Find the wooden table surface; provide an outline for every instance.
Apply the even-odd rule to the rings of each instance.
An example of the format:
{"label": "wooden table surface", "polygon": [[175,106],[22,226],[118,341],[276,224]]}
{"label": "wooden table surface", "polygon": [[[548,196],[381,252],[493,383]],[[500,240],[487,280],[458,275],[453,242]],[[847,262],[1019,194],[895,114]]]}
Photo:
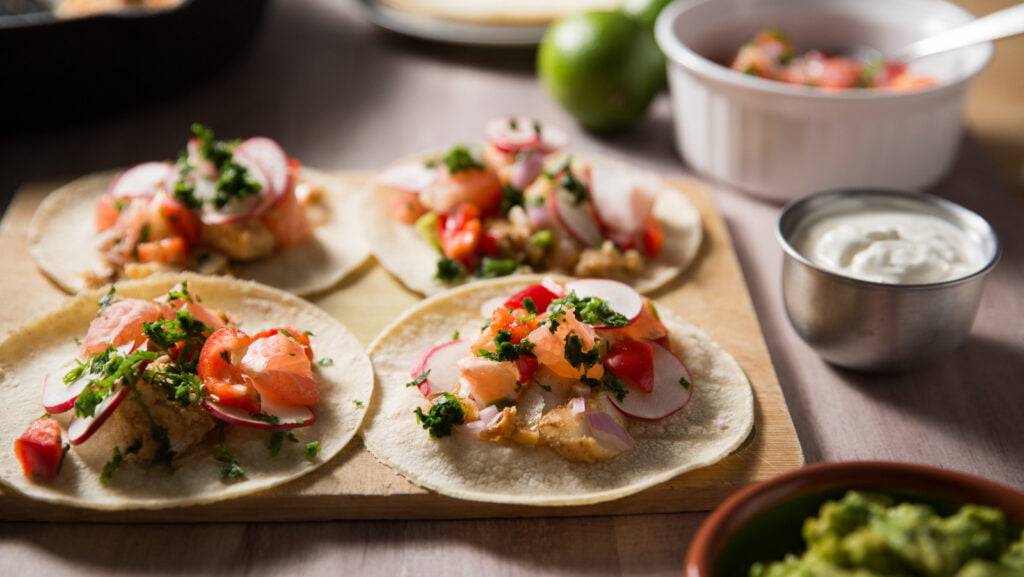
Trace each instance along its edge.
{"label": "wooden table surface", "polygon": [[[173,155],[192,121],[201,121],[225,136],[263,134],[277,139],[294,156],[314,167],[365,171],[419,150],[479,139],[482,123],[495,114],[523,112],[559,123],[572,131],[574,148],[584,153],[613,155],[670,175],[688,174],[674,152],[667,96],[661,95],[644,121],[626,134],[601,139],[578,131],[535,81],[532,50],[470,48],[429,43],[387,34],[366,21],[359,2],[335,0],[281,0],[272,3],[253,45],[219,76],[172,97],[96,118],[0,133],[0,197],[4,208],[20,185],[41,179],[67,177]],[[1003,242],[1003,260],[989,279],[972,335],[962,348],[935,365],[907,375],[883,377],[852,374],[823,364],[799,339],[786,321],[780,295],[781,252],[772,236],[779,207],[718,186],[711,189],[732,237],[807,462],[870,459],[916,462],[973,473],[1024,490],[1024,208],[1021,203],[1024,173],[1024,38],[998,42],[994,60],[971,94],[967,114],[968,133],[953,173],[931,192],[961,203],[990,220]],[[0,575],[216,574],[483,575],[679,575],[687,546],[706,513],[444,521],[363,521],[207,524],[91,524],[86,512],[79,523],[0,523]],[[1012,4],[1009,0],[960,0],[978,15]],[[4,318],[29,316],[13,295],[3,295]],[[0,258],[10,258],[15,246],[0,246]]]}

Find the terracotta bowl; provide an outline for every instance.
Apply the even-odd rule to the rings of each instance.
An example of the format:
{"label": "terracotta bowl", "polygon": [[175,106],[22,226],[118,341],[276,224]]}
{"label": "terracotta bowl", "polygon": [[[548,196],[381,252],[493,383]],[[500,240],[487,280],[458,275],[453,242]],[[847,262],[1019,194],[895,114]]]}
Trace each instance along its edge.
{"label": "terracotta bowl", "polygon": [[1006,486],[967,474],[920,465],[888,462],[841,462],[810,465],[751,486],[736,493],[715,510],[697,532],[686,557],[684,577],[746,577],[753,562],[782,559],[786,553],[802,551],[806,548],[800,533],[803,522],[808,516],[814,516],[825,501],[841,497],[847,490],[858,489],[885,492],[900,500],[928,503],[943,515],[951,514],[962,504],[971,503],[995,507],[1005,512],[1011,523],[1024,528],[1024,494]]}

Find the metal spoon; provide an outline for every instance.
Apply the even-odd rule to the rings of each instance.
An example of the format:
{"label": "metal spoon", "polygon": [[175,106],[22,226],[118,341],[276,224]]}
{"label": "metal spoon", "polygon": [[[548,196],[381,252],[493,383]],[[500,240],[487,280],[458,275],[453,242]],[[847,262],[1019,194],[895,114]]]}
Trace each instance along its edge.
{"label": "metal spoon", "polygon": [[[1024,33],[1024,3],[995,12],[966,24],[914,42],[887,55],[885,60],[904,63],[927,56],[984,42]],[[876,50],[875,57],[881,56]],[[870,58],[858,58],[864,60],[870,60]]]}

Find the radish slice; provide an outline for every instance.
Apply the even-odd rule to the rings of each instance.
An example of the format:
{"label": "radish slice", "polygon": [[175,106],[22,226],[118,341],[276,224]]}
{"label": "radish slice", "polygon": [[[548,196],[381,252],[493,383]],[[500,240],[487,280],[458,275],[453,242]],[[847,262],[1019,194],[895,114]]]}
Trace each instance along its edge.
{"label": "radish slice", "polygon": [[291,185],[291,172],[289,168],[287,156],[282,148],[274,141],[265,137],[254,137],[246,140],[239,144],[234,151],[235,161],[241,164],[253,164],[260,167],[268,180],[268,186],[263,195],[266,201],[265,209],[271,205],[288,191]]}
{"label": "radish slice", "polygon": [[513,187],[521,190],[524,189],[532,183],[542,171],[544,166],[544,154],[539,151],[529,151],[523,153],[514,163],[511,168],[509,179],[509,184]]}
{"label": "radish slice", "polygon": [[654,386],[652,392],[646,393],[627,384],[626,387],[628,392],[621,401],[614,395],[608,396],[615,407],[627,417],[644,421],[658,421],[682,409],[689,401],[692,395],[693,384],[691,375],[681,360],[665,347],[653,341],[643,341],[651,344],[654,352]]}
{"label": "radish slice", "polygon": [[502,116],[491,119],[484,128],[485,137],[489,143],[506,152],[516,152],[524,149],[535,148],[545,153],[561,149],[568,145],[569,137],[567,133],[556,127],[525,116]]}
{"label": "radish slice", "polygon": [[603,239],[603,234],[592,212],[592,203],[587,199],[578,204],[572,194],[560,186],[556,186],[550,197],[550,207],[560,225],[567,230],[574,239],[586,247],[591,247],[599,245]]}
{"label": "radish slice", "polygon": [[438,178],[438,172],[435,168],[429,167],[421,162],[399,164],[388,168],[376,176],[376,183],[389,187],[410,192],[418,193],[428,188]]}
{"label": "radish slice", "polygon": [[132,167],[117,175],[112,181],[109,189],[112,196],[118,199],[148,198],[153,196],[160,190],[172,184],[177,172],[174,166],[165,162],[146,162]]}
{"label": "radish slice", "polygon": [[214,417],[229,423],[270,431],[285,431],[310,425],[315,422],[315,415],[309,407],[294,405],[287,405],[274,403],[265,397],[261,403],[261,414],[277,417],[277,421],[272,423],[243,409],[206,399],[203,400],[203,405]]}
{"label": "radish slice", "polygon": [[429,371],[425,379],[417,386],[422,394],[428,397],[447,392],[453,392],[457,387],[461,374],[456,362],[470,354],[469,347],[471,342],[465,338],[438,345],[429,350],[418,367],[413,368],[412,377],[417,378]]}
{"label": "radish slice", "polygon": [[623,315],[632,322],[638,318],[643,309],[644,299],[635,289],[624,283],[609,279],[581,279],[568,282],[565,287],[567,291],[575,293],[577,297],[596,297],[606,301],[611,309]]}
{"label": "radish slice", "polygon": [[[260,185],[261,189],[259,194],[239,199],[235,199],[222,208],[218,209],[205,202],[200,217],[204,223],[214,225],[234,222],[255,217],[269,206],[267,198],[269,187],[269,179],[260,165],[236,155],[235,160],[246,169]],[[215,193],[213,181],[199,178],[196,182],[196,197],[204,199],[212,198]]]}
{"label": "radish slice", "polygon": [[[71,409],[79,396],[87,387],[90,381],[94,379],[99,380],[103,378],[93,373],[83,373],[80,377],[70,384],[64,383],[63,378],[51,378],[50,372],[44,375],[43,388],[43,406],[49,414],[59,414]],[[137,344],[134,340],[115,348],[121,356],[126,356],[137,348]]]}
{"label": "radish slice", "polygon": [[644,172],[598,163],[591,166],[591,186],[590,191],[596,211],[602,223],[622,237],[627,238],[641,234],[645,223],[653,208],[656,192],[662,187],[659,178],[652,173]]}
{"label": "radish slice", "polygon": [[69,384],[64,383],[62,379],[52,378],[48,372],[44,377],[43,388],[43,406],[49,414],[59,414],[70,410],[81,393],[88,386],[91,375],[83,374],[76,380]]}
{"label": "radish slice", "polygon": [[67,431],[67,437],[70,444],[78,445],[87,440],[107,419],[128,395],[128,387],[123,387],[111,392],[104,400],[97,405],[92,416],[84,417],[75,416],[70,422]]}

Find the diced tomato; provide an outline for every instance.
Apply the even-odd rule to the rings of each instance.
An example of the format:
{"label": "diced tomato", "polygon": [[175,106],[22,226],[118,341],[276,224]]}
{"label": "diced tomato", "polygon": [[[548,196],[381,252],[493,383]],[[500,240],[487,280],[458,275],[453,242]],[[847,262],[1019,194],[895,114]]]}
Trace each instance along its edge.
{"label": "diced tomato", "polygon": [[503,306],[506,308],[522,308],[526,298],[530,298],[536,307],[537,313],[544,313],[552,301],[563,297],[565,294],[559,294],[552,291],[551,287],[541,284],[536,284],[522,290],[506,300]]}
{"label": "diced tomato", "polygon": [[173,236],[154,241],[138,243],[136,248],[139,261],[145,263],[153,262],[157,263],[178,264],[183,263],[188,259],[189,253],[187,240],[180,236]]}
{"label": "diced tomato", "polygon": [[627,340],[613,344],[604,360],[604,366],[617,377],[645,392],[649,393],[653,390],[654,380],[653,355],[653,347],[649,343],[632,340]]}
{"label": "diced tomato", "polygon": [[190,247],[199,243],[201,238],[201,222],[195,213],[187,207],[181,204],[169,195],[160,194],[159,212],[166,222],[168,227],[174,234],[184,239]]}
{"label": "diced tomato", "polygon": [[439,231],[438,238],[444,255],[461,263],[471,268],[476,258],[482,230],[482,224],[479,218],[479,210],[472,203],[462,203],[451,215],[443,215],[439,220]]}
{"label": "diced tomato", "polygon": [[535,317],[523,309],[510,310],[504,307],[498,307],[493,311],[491,322],[471,346],[471,350],[475,353],[481,350],[495,351],[494,341],[499,331],[504,330],[510,333],[510,343],[519,345],[538,325]]}
{"label": "diced tomato", "polygon": [[537,358],[530,354],[521,354],[516,360],[516,364],[519,374],[519,382],[526,383],[532,380],[539,366],[539,362]]}
{"label": "diced tomato", "polygon": [[252,336],[252,341],[254,342],[260,339],[269,337],[278,334],[283,334],[302,345],[306,356],[311,362],[313,358],[313,351],[310,342],[309,333],[300,330],[293,327],[281,327],[263,331]]}
{"label": "diced tomato", "polygon": [[500,245],[498,235],[490,231],[484,231],[480,237],[478,248],[479,253],[487,256],[496,257],[502,256],[503,252]]}
{"label": "diced tomato", "polygon": [[250,344],[252,339],[243,332],[222,326],[211,334],[201,351],[198,366],[198,375],[203,384],[205,391],[221,403],[240,408],[254,414],[259,413],[260,407],[259,396],[255,388],[242,374],[239,364]]}
{"label": "diced tomato", "polygon": [[289,189],[267,212],[262,215],[261,220],[275,239],[280,247],[287,248],[304,243],[313,237],[314,229],[306,213],[305,207],[299,203],[293,189]]}
{"label": "diced tomato", "polygon": [[656,258],[661,252],[663,248],[665,240],[665,235],[664,230],[660,222],[652,214],[644,221],[643,238],[643,246],[646,255],[652,258]]}
{"label": "diced tomato", "polygon": [[33,421],[26,430],[14,443],[15,454],[22,466],[24,475],[51,482],[58,474],[63,456],[62,435],[59,423],[54,418],[44,417]]}
{"label": "diced tomato", "polygon": [[94,220],[96,231],[101,232],[112,228],[116,223],[120,214],[118,207],[118,202],[111,194],[104,194],[97,198],[95,207]]}

